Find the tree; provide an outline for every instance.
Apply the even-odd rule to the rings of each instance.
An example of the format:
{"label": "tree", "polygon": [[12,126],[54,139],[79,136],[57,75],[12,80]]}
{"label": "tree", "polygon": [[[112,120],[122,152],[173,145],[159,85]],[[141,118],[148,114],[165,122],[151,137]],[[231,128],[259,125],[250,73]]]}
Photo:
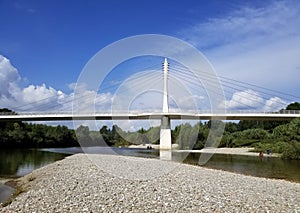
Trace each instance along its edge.
{"label": "tree", "polygon": [[175,130],[171,130],[171,137],[172,143],[176,143],[179,144],[179,139],[178,139],[181,128],[181,125],[177,126],[173,129]]}
{"label": "tree", "polygon": [[295,102],[290,104],[286,107],[286,110],[300,110],[300,103],[299,102]]}
{"label": "tree", "polygon": [[[192,126],[188,123],[186,123],[180,126],[180,130],[179,134],[177,138],[177,142],[181,150],[182,149],[192,149],[194,144],[191,147],[192,141],[193,143],[192,138],[193,140],[195,135],[194,130],[192,134],[191,135]],[[198,132],[197,133],[198,135]]]}
{"label": "tree", "polygon": [[149,141],[150,142],[148,143],[159,144],[160,136],[160,127],[150,127],[147,131],[146,135],[147,135]]}
{"label": "tree", "polygon": [[225,126],[225,132],[232,133],[238,131],[238,124],[233,122],[227,122]]}
{"label": "tree", "polygon": [[79,126],[76,130],[76,135],[79,142],[81,146],[89,146],[93,145],[92,139],[91,138],[89,134],[89,127],[85,126],[81,126],[83,125]]}
{"label": "tree", "polygon": [[93,145],[98,146],[106,146],[107,143],[104,141],[103,136],[104,135],[102,135],[97,131],[90,131],[89,135],[91,138]]}
{"label": "tree", "polygon": [[110,146],[113,145],[113,144],[112,139],[113,141],[112,134],[112,133],[109,128],[105,125],[99,130],[99,131],[105,143]]}
{"label": "tree", "polygon": [[[13,126],[15,122],[9,121],[0,121],[0,131],[1,129],[3,130],[8,129],[12,129],[15,127]],[[14,112],[13,111],[6,108],[2,108],[1,110],[0,108],[0,114],[18,114]],[[16,122],[19,123],[20,127],[21,126],[21,122]]]}
{"label": "tree", "polygon": [[241,131],[245,130],[250,129],[260,128],[266,130],[270,132],[272,132],[272,130],[278,126],[288,123],[288,121],[280,121],[256,120],[241,120],[238,124],[238,130]]}

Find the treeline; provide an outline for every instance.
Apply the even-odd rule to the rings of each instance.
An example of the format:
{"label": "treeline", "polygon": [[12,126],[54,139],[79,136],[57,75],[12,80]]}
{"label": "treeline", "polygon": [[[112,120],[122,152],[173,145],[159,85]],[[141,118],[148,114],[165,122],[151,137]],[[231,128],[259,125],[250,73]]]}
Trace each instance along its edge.
{"label": "treeline", "polygon": [[[239,121],[239,128],[242,128],[238,131],[232,131],[230,135],[226,130],[224,137],[221,142],[221,146],[232,147],[250,146],[255,148],[255,151],[261,151],[266,152],[267,149],[269,149],[273,152],[282,154],[282,157],[288,159],[295,159],[300,160],[300,118],[295,118],[291,122],[283,121]],[[300,110],[300,102],[295,102],[290,104],[286,108],[286,110]]]}
{"label": "treeline", "polygon": [[[75,131],[69,129],[65,126],[50,126],[42,124],[34,124],[30,123],[18,122],[0,121],[0,148],[40,148],[61,147],[65,147],[78,146]],[[13,113],[10,109],[0,109],[0,112]]]}
{"label": "treeline", "polygon": [[[296,159],[300,160],[300,119],[298,118],[288,123],[284,124],[278,125],[272,129],[261,127],[257,127],[258,125],[251,121],[242,121],[238,123],[229,122],[225,123],[220,121],[215,125],[212,137],[215,138],[220,137],[220,143],[217,147],[254,147],[257,152],[261,151],[265,152],[268,149],[275,153],[281,153],[283,158],[290,159]],[[178,144],[180,149],[201,149],[208,146],[214,146],[217,144],[204,144],[208,141],[210,130],[210,122],[206,123],[199,123],[192,126],[189,124],[184,124],[176,127],[172,134],[174,138],[173,142]],[[275,126],[275,123],[265,121],[267,127],[270,125]],[[247,123],[248,128],[243,128],[244,123]],[[222,129],[225,125],[225,129],[222,135]],[[211,142],[214,143],[215,139]]]}
{"label": "treeline", "polygon": [[[187,150],[194,149],[200,149],[211,146],[216,147],[254,147],[257,152],[261,151],[265,152],[268,149],[275,153],[282,153],[283,158],[290,159],[300,159],[300,118],[288,122],[284,121],[280,122],[276,121],[241,121],[237,123],[233,122],[228,122],[218,121],[213,123],[209,121],[204,123],[200,122],[194,125],[187,123],[176,126],[171,132],[172,142],[178,144],[178,148]],[[89,128],[85,126],[81,126],[76,130],[76,134],[81,146],[102,146],[106,145],[111,146],[128,146],[134,144],[159,144],[160,127],[152,127],[147,130],[142,128],[136,132],[126,132],[116,125],[113,125],[111,129],[104,125],[99,131],[89,131]],[[216,138],[219,138],[220,143],[216,144]],[[212,140],[208,140],[210,136]]]}
{"label": "treeline", "polygon": [[142,128],[136,132],[132,132],[124,131],[119,127],[117,125],[113,125],[111,129],[104,125],[99,131],[90,131],[87,126],[81,126],[76,129],[76,135],[81,146],[114,146],[118,147],[120,146],[124,147],[135,144],[135,145],[144,144],[158,144],[159,142],[160,131],[160,127],[152,127],[147,130]]}
{"label": "treeline", "polygon": [[[200,122],[194,125],[188,123],[177,126],[172,130],[172,143],[177,143],[180,149],[201,149],[205,146],[216,146],[214,138],[219,137],[220,141],[219,147],[245,147],[243,146],[253,147],[258,151],[265,151],[270,148],[272,152],[282,153],[284,158],[295,159],[300,159],[300,119],[295,119],[290,122],[284,121],[262,121],[218,122]],[[78,127],[75,131],[67,128],[66,126],[51,126],[40,124],[35,124],[20,122],[8,122],[0,121],[0,148],[34,148],[57,147],[88,146],[128,146],[132,144],[159,144],[160,127],[152,127],[146,130],[142,128],[136,132],[130,132],[124,131],[116,125],[113,125],[111,129],[104,125],[99,131],[90,131],[88,127],[84,126]],[[288,105],[287,110],[300,110],[300,103],[295,103]],[[0,109],[0,112],[12,112],[11,110],[5,109]],[[212,127],[215,131],[210,131]]]}
{"label": "treeline", "polygon": [[[251,121],[227,122],[225,123],[220,121],[213,124],[209,121],[206,123],[198,123],[192,126],[189,124],[184,124],[176,127],[172,132],[172,142],[178,144],[180,149],[201,149],[205,146],[232,147],[254,147],[257,152],[261,151],[266,152],[267,148],[273,152],[282,154],[282,157],[288,159],[295,159],[300,160],[300,119],[298,118],[290,122],[286,121]],[[296,102],[287,106],[286,110],[300,110],[300,103]],[[214,144],[215,140],[209,140],[209,137],[215,138],[219,138],[221,144]],[[212,126],[213,132],[209,132]]]}

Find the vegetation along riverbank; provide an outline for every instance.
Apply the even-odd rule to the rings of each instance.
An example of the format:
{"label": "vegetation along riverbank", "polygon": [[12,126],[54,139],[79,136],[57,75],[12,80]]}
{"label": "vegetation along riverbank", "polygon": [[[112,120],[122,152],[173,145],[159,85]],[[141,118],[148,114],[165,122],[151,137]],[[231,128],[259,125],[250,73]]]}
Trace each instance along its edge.
{"label": "vegetation along riverbank", "polygon": [[[158,144],[160,127],[152,127],[146,130],[142,128],[136,132],[130,132],[124,131],[115,124],[111,128],[104,126],[98,131],[90,131],[87,126],[79,126],[76,130],[70,129],[65,126],[49,126],[42,124],[37,124],[22,122],[6,122],[0,121],[0,149],[19,148],[35,148],[66,147],[79,146],[77,138],[82,141],[81,146],[99,146],[106,145],[119,147],[120,146],[127,146],[137,144]],[[255,152],[265,152],[280,153],[284,159],[300,159],[300,119],[295,119],[291,121],[258,121],[220,122],[215,128],[217,129],[216,134],[218,134],[218,127],[220,127],[220,132],[221,142],[218,147],[253,147]],[[205,122],[200,122],[194,125],[187,123],[176,126],[172,131],[172,143],[176,143],[179,149],[194,149],[198,150],[204,148],[208,136],[210,131],[211,124],[210,120]],[[295,102],[287,106],[286,110],[300,110],[300,103]],[[9,113],[14,113],[9,109],[1,109],[0,112]],[[225,125],[225,131],[221,132],[221,127]],[[99,131],[105,142],[101,142]]]}

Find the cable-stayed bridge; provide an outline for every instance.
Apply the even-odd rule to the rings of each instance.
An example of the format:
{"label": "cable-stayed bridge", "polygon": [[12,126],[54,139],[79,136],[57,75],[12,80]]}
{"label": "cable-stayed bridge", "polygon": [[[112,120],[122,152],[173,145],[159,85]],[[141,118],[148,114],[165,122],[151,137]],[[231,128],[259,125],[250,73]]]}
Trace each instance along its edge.
{"label": "cable-stayed bridge", "polygon": [[[29,110],[24,110],[24,108],[32,106],[34,103],[25,104],[23,109],[16,114],[0,113],[0,121],[57,121],[80,120],[142,120],[157,119],[161,120],[160,145],[161,149],[171,149],[171,132],[170,121],[173,120],[290,120],[294,118],[300,118],[300,111],[296,110],[262,111],[264,112],[247,110],[231,111],[226,109],[220,111],[216,110],[174,110],[169,110],[170,104],[169,83],[174,87],[179,87],[178,79],[183,81],[196,91],[200,93],[200,89],[204,90],[208,88],[197,88],[199,82],[195,81],[193,77],[189,74],[189,70],[179,66],[179,65],[170,68],[166,58],[163,64],[163,76],[160,72],[145,73],[136,77],[135,81],[127,81],[131,88],[138,90],[145,88],[150,88],[155,85],[160,83],[163,88],[162,97],[162,111],[153,111],[148,112],[140,110],[129,110],[125,111],[119,110],[111,110],[111,112],[103,112],[101,111],[92,113],[86,110],[76,110],[72,112],[62,112],[63,108],[59,108],[56,113],[49,110],[55,108],[51,104],[52,96],[35,102],[41,107],[44,105],[48,106],[49,111],[40,112],[28,113]],[[256,86],[252,84],[240,82],[226,77],[221,77],[221,82],[223,86],[224,95],[218,91],[213,89],[213,85],[216,80],[207,73],[203,72],[202,79],[206,81],[211,93],[215,93],[218,97],[231,93],[233,97],[231,101],[225,104],[232,106],[241,106],[249,109],[253,108],[251,104],[258,105],[264,102],[272,101],[270,102],[284,108],[286,103],[282,101],[281,97],[290,102],[295,101],[298,97],[262,87]],[[70,107],[70,103],[74,103],[74,99],[78,98],[74,96],[62,103]],[[86,99],[91,98],[84,94],[79,97],[79,105]],[[252,89],[254,88],[266,96],[260,96]],[[173,76],[171,79],[168,72],[172,72]],[[277,98],[269,99],[276,94]]]}

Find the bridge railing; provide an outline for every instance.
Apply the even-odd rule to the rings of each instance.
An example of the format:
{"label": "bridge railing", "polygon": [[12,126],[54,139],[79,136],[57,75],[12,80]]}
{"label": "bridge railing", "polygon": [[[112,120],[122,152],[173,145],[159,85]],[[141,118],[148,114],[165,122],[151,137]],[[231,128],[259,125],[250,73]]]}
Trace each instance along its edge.
{"label": "bridge railing", "polygon": [[0,115],[47,115],[45,114],[49,115],[47,114],[51,115],[60,114],[58,115],[65,114],[71,114],[73,113],[69,111],[67,112],[60,111],[58,112],[48,112],[45,111],[41,112],[0,112]]}
{"label": "bridge railing", "polygon": [[[175,113],[190,114],[188,113],[195,114],[211,114],[209,113],[218,114],[269,114],[300,114],[300,110],[284,110],[269,112],[271,111],[266,111],[260,112],[262,111],[246,110],[231,110],[221,111],[201,110],[197,111],[193,110],[170,110],[170,113]],[[69,111],[60,111],[58,112],[16,112],[18,113],[12,112],[0,112],[0,115],[30,115],[63,115],[61,114],[72,115],[73,113],[73,112]],[[121,111],[113,112],[109,111],[99,112],[85,112],[79,113],[81,114],[87,115],[102,114],[133,114],[154,113],[162,113],[162,111],[156,110],[144,110],[142,111]],[[75,116],[78,113],[74,113]]]}

